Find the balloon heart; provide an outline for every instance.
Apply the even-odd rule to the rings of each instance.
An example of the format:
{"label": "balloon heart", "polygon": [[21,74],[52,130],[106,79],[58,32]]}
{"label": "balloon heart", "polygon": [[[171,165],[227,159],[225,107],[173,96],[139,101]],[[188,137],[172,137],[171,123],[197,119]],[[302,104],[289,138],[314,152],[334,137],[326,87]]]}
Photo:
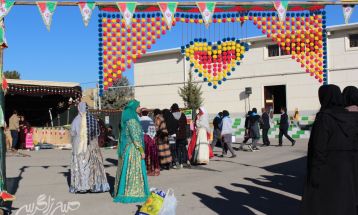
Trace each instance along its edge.
{"label": "balloon heart", "polygon": [[198,73],[199,77],[203,77],[203,80],[215,89],[217,88],[217,85],[221,85],[223,81],[226,81],[227,76],[231,76],[231,72],[235,71],[235,66],[239,66],[241,61],[244,57],[244,53],[249,50],[249,45],[234,38],[226,38],[222,40],[215,43],[207,42],[206,39],[195,39],[185,46],[182,46],[181,49],[182,54],[185,55],[187,61],[191,62],[190,66],[193,67],[195,72]]}

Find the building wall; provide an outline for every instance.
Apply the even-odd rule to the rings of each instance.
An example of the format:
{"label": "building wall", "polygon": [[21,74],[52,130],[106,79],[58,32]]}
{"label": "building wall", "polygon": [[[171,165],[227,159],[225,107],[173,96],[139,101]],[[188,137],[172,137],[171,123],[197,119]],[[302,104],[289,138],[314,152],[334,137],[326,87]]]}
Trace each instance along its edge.
{"label": "building wall", "polygon": [[[202,84],[203,96],[205,100],[204,105],[210,114],[214,114],[224,109],[229,110],[233,115],[240,116],[247,112],[249,107],[248,100],[245,95],[245,87],[252,87],[252,94],[250,97],[250,107],[256,107],[259,109],[264,106],[264,86],[279,85],[286,85],[287,107],[290,113],[296,108],[300,109],[301,114],[313,114],[319,109],[319,103],[317,94],[320,83],[304,71],[297,62],[291,59],[290,56],[283,56],[271,58],[267,58],[267,50],[265,47],[271,42],[267,41],[258,41],[252,43],[250,50],[246,53],[242,63],[230,77],[228,81],[219,86],[217,90],[210,87],[205,83]],[[350,49],[346,35],[352,32],[358,32],[354,29],[349,31],[339,31],[331,32],[328,43],[330,75],[329,79],[330,83],[337,84],[342,88],[349,85],[358,86],[358,49]],[[182,58],[178,51],[177,53],[152,56],[148,56],[136,63],[134,69],[135,85],[149,85],[174,83],[183,82],[184,78],[184,66]],[[178,94],[178,87],[184,84],[172,84],[174,85],[158,86],[137,87],[135,91],[136,98],[140,100],[142,105],[151,108],[168,108],[173,102],[177,102],[181,107],[183,104]],[[190,69],[187,62],[186,70]]]}

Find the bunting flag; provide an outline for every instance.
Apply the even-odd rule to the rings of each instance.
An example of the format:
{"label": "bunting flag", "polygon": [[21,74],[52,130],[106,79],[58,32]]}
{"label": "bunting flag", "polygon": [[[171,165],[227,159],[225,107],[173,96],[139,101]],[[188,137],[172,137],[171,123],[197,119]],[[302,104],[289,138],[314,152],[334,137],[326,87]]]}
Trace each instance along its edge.
{"label": "bunting flag", "polygon": [[50,27],[52,22],[52,17],[56,8],[57,2],[55,1],[38,1],[35,3],[37,3],[40,13],[43,19],[44,23],[49,31],[50,31]]}
{"label": "bunting flag", "polygon": [[214,15],[215,5],[217,3],[213,2],[198,2],[196,3],[200,11],[206,26],[207,27],[208,27],[212,19],[213,13]]}
{"label": "bunting flag", "polygon": [[134,2],[117,2],[117,5],[124,18],[127,25],[128,27],[132,23],[132,19],[135,11],[136,5],[138,3]]}
{"label": "bunting flag", "polygon": [[3,19],[9,12],[14,4],[14,1],[4,0],[0,0],[0,19]]}
{"label": "bunting flag", "polygon": [[158,2],[158,5],[161,11],[169,29],[171,29],[173,21],[174,21],[174,15],[176,11],[177,5],[179,3],[175,2]]}
{"label": "bunting flag", "polygon": [[351,14],[353,13],[354,5],[343,5],[343,12],[345,23],[348,24]]}
{"label": "bunting flag", "polygon": [[281,22],[285,21],[286,14],[288,5],[288,1],[286,0],[275,0],[274,2],[274,6],[278,13],[279,18]]}
{"label": "bunting flag", "polygon": [[95,8],[96,4],[95,2],[79,2],[78,4],[79,6],[83,21],[85,26],[87,27],[89,23],[92,13]]}
{"label": "bunting flag", "polygon": [[3,48],[7,48],[7,46],[8,48],[6,39],[5,34],[5,28],[4,21],[2,20],[0,20],[0,47]]}
{"label": "bunting flag", "polygon": [[8,88],[9,88],[8,83],[3,73],[2,74],[2,89],[4,92],[5,93],[6,93]]}

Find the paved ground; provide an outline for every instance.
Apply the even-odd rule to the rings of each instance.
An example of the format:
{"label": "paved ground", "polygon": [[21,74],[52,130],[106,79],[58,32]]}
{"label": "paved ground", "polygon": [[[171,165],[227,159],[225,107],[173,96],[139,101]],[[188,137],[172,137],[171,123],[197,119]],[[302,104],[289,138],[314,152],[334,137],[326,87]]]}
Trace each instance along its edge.
{"label": "paved ground", "polygon": [[[299,141],[294,148],[288,145],[281,147],[262,147],[259,152],[238,152],[238,157],[234,159],[215,157],[207,166],[199,166],[188,169],[165,171],[158,177],[149,177],[150,186],[164,189],[173,188],[178,200],[177,215],[186,215],[237,214],[241,215],[262,214],[271,214],[275,215],[286,214],[294,215],[298,213],[303,183],[306,150],[307,146],[306,141]],[[113,204],[110,193],[94,194],[72,194],[68,192],[70,151],[58,150],[43,150],[36,152],[22,152],[31,155],[31,157],[23,157],[7,156],[7,173],[10,192],[15,193],[17,199],[12,206],[15,210],[13,214],[25,214],[24,205],[35,206],[39,195],[44,194],[51,197],[52,208],[49,212],[53,211],[61,202],[65,203],[76,201],[80,203],[79,209],[68,214],[94,214],[109,215],[113,214],[134,215],[137,209],[137,205]],[[109,183],[113,186],[117,160],[115,150],[103,150],[104,162]],[[43,202],[36,207],[44,209],[47,205]],[[38,211],[33,214],[51,214]],[[219,152],[218,147],[214,152]],[[61,214],[57,211],[53,214]],[[28,212],[32,211],[29,206]]]}

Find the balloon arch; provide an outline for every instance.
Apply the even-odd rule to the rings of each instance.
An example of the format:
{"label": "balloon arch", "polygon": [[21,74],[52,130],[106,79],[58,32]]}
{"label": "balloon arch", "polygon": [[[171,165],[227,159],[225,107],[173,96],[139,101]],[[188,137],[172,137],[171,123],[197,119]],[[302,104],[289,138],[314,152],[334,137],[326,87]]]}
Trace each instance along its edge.
{"label": "balloon arch", "polygon": [[[322,5],[312,5],[288,6],[286,15],[282,18],[274,6],[218,6],[213,9],[213,15],[207,20],[200,7],[190,6],[178,6],[172,14],[172,20],[168,23],[167,17],[163,16],[163,8],[159,5],[153,6],[137,6],[131,17],[123,17],[120,8],[108,6],[100,7],[100,12],[98,16],[99,48],[99,78],[100,94],[111,87],[116,80],[150,49],[152,45],[178,23],[186,23],[201,26],[213,24],[227,24],[230,31],[235,32],[235,29],[246,22],[251,22],[284,51],[288,54],[310,75],[320,83],[327,83],[327,46],[326,13]],[[215,89],[221,84],[235,71],[235,67],[240,65],[249,47],[245,40],[228,35],[218,40],[212,41],[205,37],[207,30],[203,27],[199,35],[188,37],[181,48],[181,52],[194,70],[207,83]]]}

